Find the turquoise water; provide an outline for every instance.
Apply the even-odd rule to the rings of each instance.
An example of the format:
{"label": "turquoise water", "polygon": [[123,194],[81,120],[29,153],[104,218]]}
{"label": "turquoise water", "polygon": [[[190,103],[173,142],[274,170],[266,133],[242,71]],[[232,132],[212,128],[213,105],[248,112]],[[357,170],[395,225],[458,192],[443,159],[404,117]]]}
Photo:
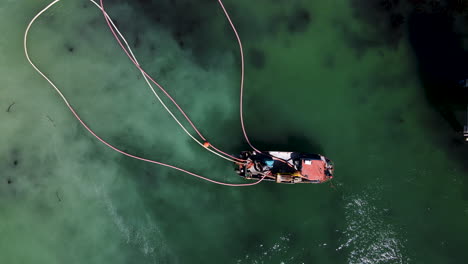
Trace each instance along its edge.
{"label": "turquoise water", "polygon": [[[467,145],[455,146],[448,143],[453,136],[449,126],[427,101],[416,59],[403,24],[398,30],[388,30],[383,19],[363,1],[251,1],[225,1],[242,37],[246,54],[246,126],[252,141],[258,148],[319,152],[331,158],[336,164],[336,176],[333,185],[281,185],[265,183],[252,187],[232,188],[214,185],[177,172],[122,156],[105,147],[83,129],[53,90],[27,63],[22,51],[22,37],[28,21],[50,1],[25,0],[0,2],[0,55],[1,93],[0,182],[0,263],[367,263],[465,263],[468,256],[468,195],[463,152]],[[53,79],[88,125],[107,141],[129,152],[182,167],[221,181],[244,182],[233,173],[232,165],[203,150],[185,135],[154,98],[141,76],[115,42],[98,10],[85,0],[62,0],[33,25],[29,41],[32,59]],[[247,147],[241,132],[238,113],[239,58],[235,39],[215,1],[127,1],[105,0],[108,11],[131,42],[141,63],[177,100],[212,143],[233,154]]]}

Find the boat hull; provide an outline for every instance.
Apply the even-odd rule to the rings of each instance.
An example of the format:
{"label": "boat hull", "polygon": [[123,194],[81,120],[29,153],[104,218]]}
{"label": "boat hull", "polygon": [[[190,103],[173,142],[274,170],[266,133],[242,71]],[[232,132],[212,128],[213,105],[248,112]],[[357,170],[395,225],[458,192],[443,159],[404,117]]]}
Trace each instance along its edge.
{"label": "boat hull", "polygon": [[299,183],[322,183],[331,180],[333,176],[334,167],[332,161],[322,155],[296,152],[274,151],[257,152],[253,151],[242,151],[239,158],[246,162],[237,165],[236,169],[236,173],[240,176],[247,179],[257,180],[263,178],[267,181],[274,181],[278,183],[292,184]]}

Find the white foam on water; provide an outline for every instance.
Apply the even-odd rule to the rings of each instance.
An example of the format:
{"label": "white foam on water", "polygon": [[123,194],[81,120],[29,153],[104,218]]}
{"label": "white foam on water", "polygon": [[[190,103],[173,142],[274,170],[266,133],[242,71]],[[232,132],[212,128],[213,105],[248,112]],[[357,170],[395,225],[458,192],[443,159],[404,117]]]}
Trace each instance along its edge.
{"label": "white foam on water", "polygon": [[398,264],[408,263],[410,259],[404,254],[405,246],[405,240],[401,238],[396,227],[391,224],[386,223],[384,214],[387,209],[379,208],[374,205],[375,201],[369,194],[365,193],[364,195],[357,195],[351,196],[345,206],[345,215],[347,227],[344,233],[346,241],[337,248],[337,251],[345,249],[349,249],[348,263],[351,264],[392,264],[400,263]]}

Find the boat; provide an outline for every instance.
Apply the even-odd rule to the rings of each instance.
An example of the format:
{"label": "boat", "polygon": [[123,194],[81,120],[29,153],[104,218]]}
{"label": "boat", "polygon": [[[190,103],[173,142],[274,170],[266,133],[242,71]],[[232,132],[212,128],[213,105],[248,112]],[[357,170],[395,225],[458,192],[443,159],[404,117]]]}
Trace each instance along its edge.
{"label": "boat", "polygon": [[236,173],[243,178],[256,180],[264,178],[264,180],[280,183],[292,184],[299,183],[322,183],[333,179],[334,166],[331,160],[320,154],[313,154],[297,152],[273,151],[264,151],[260,152],[254,151],[242,151],[239,157],[246,162],[237,164]]}

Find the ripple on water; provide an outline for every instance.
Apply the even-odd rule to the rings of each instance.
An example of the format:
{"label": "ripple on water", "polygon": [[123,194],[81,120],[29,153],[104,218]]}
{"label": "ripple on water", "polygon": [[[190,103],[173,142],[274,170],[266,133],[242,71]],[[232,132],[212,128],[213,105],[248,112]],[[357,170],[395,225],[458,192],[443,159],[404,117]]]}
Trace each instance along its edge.
{"label": "ripple on water", "polygon": [[357,263],[364,264],[408,263],[410,259],[405,255],[405,239],[402,239],[396,227],[386,222],[385,215],[386,208],[380,208],[376,206],[376,199],[371,197],[367,192],[362,195],[356,195],[349,197],[348,201],[345,206],[345,214],[347,225],[344,235],[346,241],[335,250],[349,250],[348,263],[353,264]]}
{"label": "ripple on water", "polygon": [[[272,244],[268,245],[261,243],[257,245],[255,251],[257,252],[253,254],[247,254],[241,258],[237,260],[237,264],[247,263],[252,264],[281,263],[279,264],[298,263],[303,263],[296,261],[295,256],[290,256],[289,252],[291,245],[291,234],[286,234],[282,235],[277,239]],[[274,262],[280,258],[279,262]]]}

